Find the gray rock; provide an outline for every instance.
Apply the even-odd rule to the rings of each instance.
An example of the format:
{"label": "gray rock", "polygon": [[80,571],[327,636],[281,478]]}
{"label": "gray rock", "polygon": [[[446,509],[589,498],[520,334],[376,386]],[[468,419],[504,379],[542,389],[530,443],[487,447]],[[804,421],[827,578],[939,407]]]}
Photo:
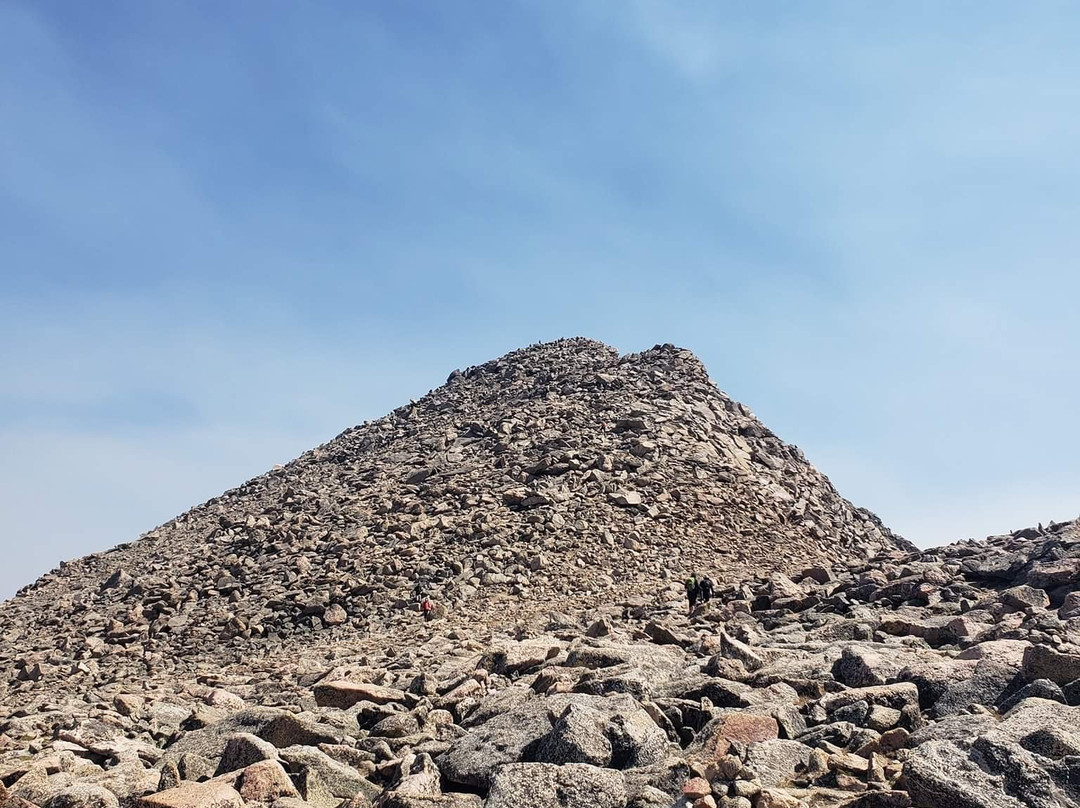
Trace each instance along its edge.
{"label": "gray rock", "polygon": [[275,760],[278,756],[277,751],[273,744],[249,733],[239,733],[227,737],[220,762],[216,774],[222,774],[243,769],[255,763],[265,760]]}
{"label": "gray rock", "polygon": [[1068,593],[1058,611],[1058,617],[1063,620],[1080,617],[1080,590],[1076,590]]}
{"label": "gray rock", "polygon": [[1080,734],[1080,707],[1068,707],[1057,702],[1038,698],[1028,698],[1016,705],[1004,715],[995,728],[995,732],[1011,740],[1019,742],[1032,733],[1047,727],[1055,727],[1065,731]]}
{"label": "gray rock", "polygon": [[902,711],[891,708],[881,705],[874,705],[869,711],[866,720],[866,726],[879,732],[884,732],[898,725],[902,716]]}
{"label": "gray rock", "polygon": [[1048,589],[1060,585],[1074,583],[1080,575],[1080,558],[1065,558],[1054,561],[1039,562],[1033,565],[1026,575],[1026,581],[1028,585],[1043,589]]}
{"label": "gray rock", "polygon": [[866,648],[855,646],[843,648],[840,658],[833,664],[832,675],[838,681],[850,687],[859,688],[886,684],[888,680],[897,674],[902,666],[896,661],[895,656]]}
{"label": "gray rock", "polygon": [[[337,808],[341,802],[341,798],[333,794],[328,785],[315,768],[303,767],[292,777],[304,802],[318,808]],[[361,798],[361,804],[371,802]]]}
{"label": "gray rock", "polygon": [[841,747],[846,747],[850,743],[858,728],[849,722],[835,722],[811,728],[797,739],[800,743],[810,747],[819,748],[829,745]]}
{"label": "gray rock", "polygon": [[1061,688],[1053,682],[1047,679],[1038,679],[1027,684],[999,703],[998,708],[1003,712],[1007,712],[1021,702],[1029,698],[1036,698],[1055,701],[1063,704],[1067,701]]}
{"label": "gray rock", "polygon": [[949,689],[958,686],[962,688],[973,676],[978,660],[964,660],[936,657],[924,658],[913,664],[906,665],[897,676],[900,680],[913,683],[918,691],[920,705],[925,708],[933,707]]}
{"label": "gray rock", "polygon": [[50,783],[49,776],[44,766],[35,765],[16,779],[10,788],[9,796],[20,798],[36,805],[44,805],[57,789]]}
{"label": "gray rock", "polygon": [[837,808],[908,808],[912,805],[910,795],[905,791],[874,791],[851,798]]}
{"label": "gray rock", "polygon": [[1063,685],[1076,680],[1080,678],[1080,654],[1061,653],[1045,645],[1031,645],[1025,652],[1023,660],[1023,670],[1028,679],[1048,679],[1059,685]]}
{"label": "gray rock", "polygon": [[556,722],[550,733],[542,739],[535,755],[537,761],[557,764],[570,763],[586,763],[596,766],[608,766],[612,758],[612,744],[606,733],[607,717],[587,707],[570,705]]}
{"label": "gray rock", "polygon": [[437,759],[438,766],[449,782],[462,786],[483,789],[489,787],[495,772],[505,765],[518,762],[534,754],[541,741],[550,733],[555,720],[551,713],[553,709],[563,711],[571,702],[565,697],[543,700],[535,699],[519,705],[511,712],[503,713],[470,730],[468,734],[452,744],[450,748]]}
{"label": "gray rock", "polygon": [[402,738],[419,732],[420,726],[416,716],[412,713],[394,713],[379,721],[370,729],[370,735],[377,737]]}
{"label": "gray rock", "polygon": [[840,706],[828,714],[831,722],[840,721],[849,722],[860,726],[864,725],[870,710],[870,706],[865,700],[861,700]]}
{"label": "gray rock", "polygon": [[509,703],[509,710],[485,722],[454,742],[437,762],[445,777],[454,784],[484,789],[499,766],[522,761],[591,761],[614,766],[647,765],[662,759],[668,743],[666,736],[647,713],[630,696],[620,695],[604,697],[581,694],[566,694]]}
{"label": "gray rock", "polygon": [[628,769],[623,772],[628,796],[628,802],[633,802],[640,793],[651,793],[648,789],[654,789],[673,796],[679,794],[682,786],[692,775],[687,761],[682,756],[672,756],[659,763],[646,767]]}
{"label": "gray rock", "polygon": [[1046,727],[1034,731],[1022,738],[1020,742],[1022,748],[1048,759],[1055,760],[1070,756],[1080,756],[1080,735],[1055,727]]}
{"label": "gray rock", "polygon": [[493,672],[505,675],[509,675],[537,668],[560,653],[565,648],[565,643],[557,638],[546,636],[543,636],[505,645],[493,651],[490,665]]}
{"label": "gray rock", "polygon": [[1003,778],[987,772],[958,747],[946,741],[934,740],[922,744],[915,749],[905,766],[906,784],[914,805],[930,808],[1025,808],[1025,804],[1018,797],[1003,792]]}
{"label": "gray rock", "polygon": [[161,762],[158,782],[154,790],[159,791],[168,790],[179,786],[182,779],[180,775],[179,768],[175,762],[171,760]]}
{"label": "gray rock", "polygon": [[932,709],[934,715],[941,717],[968,710],[971,704],[976,704],[991,707],[997,704],[1018,686],[1020,682],[1019,673],[1014,667],[1002,664],[992,659],[984,659],[978,661],[969,678],[963,681],[948,684],[941,696],[933,702]]}
{"label": "gray rock", "polygon": [[1008,589],[1001,593],[1001,600],[1008,605],[1022,609],[1044,609],[1050,605],[1050,600],[1045,591],[1026,585],[1022,585]]}
{"label": "gray rock", "polygon": [[484,808],[627,808],[627,794],[623,776],[618,772],[582,764],[569,763],[561,766],[541,763],[518,763],[503,766],[495,776]]}
{"label": "gray rock", "polygon": [[176,788],[143,797],[139,802],[140,808],[242,808],[244,802],[240,795],[228,783],[217,781],[210,781],[202,783],[185,782]]}
{"label": "gray rock", "polygon": [[114,793],[103,787],[89,784],[76,784],[63,789],[52,796],[43,808],[119,808],[119,801]]}
{"label": "gray rock", "polygon": [[297,798],[299,794],[292,781],[277,760],[263,760],[244,769],[239,780],[238,791],[246,803],[272,803],[280,798]]}
{"label": "gray rock", "polygon": [[215,772],[216,764],[209,759],[195,753],[189,752],[167,757],[162,763],[163,767],[174,761],[181,780],[186,781],[198,781],[210,778]]}
{"label": "gray rock", "polygon": [[279,756],[293,774],[301,774],[307,771],[315,773],[334,797],[347,799],[362,794],[372,797],[377,796],[382,790],[368,781],[358,772],[349,766],[339,763],[318,749],[304,746],[293,746],[279,750]]}
{"label": "gray rock", "polygon": [[973,745],[972,756],[976,756],[980,766],[993,772],[1001,777],[1003,790],[1032,808],[1059,808],[1076,805],[1056,785],[1048,772],[1041,767],[1036,756],[1016,743],[1001,737],[992,732],[977,739]]}
{"label": "gray rock", "polygon": [[919,705],[919,691],[915,684],[908,682],[898,682],[891,684],[871,687],[855,688],[837,693],[827,695],[820,700],[820,704],[826,712],[830,713],[841,707],[860,701],[864,701],[869,705],[881,705],[900,710],[909,705]]}
{"label": "gray rock", "polygon": [[748,645],[731,636],[725,632],[720,632],[721,652],[725,657],[737,660],[749,671],[757,671],[766,666],[766,661],[763,656]]}
{"label": "gray rock", "polygon": [[667,737],[652,718],[631,697],[614,695],[599,702],[569,705],[555,723],[551,731],[540,743],[535,753],[536,762],[561,763],[575,762],[620,769],[652,765],[663,759],[668,747]]}
{"label": "gray rock", "polygon": [[775,707],[769,710],[769,715],[776,720],[780,730],[780,738],[794,739],[806,732],[808,727],[806,719],[802,714],[798,707],[791,706]]}
{"label": "gray rock", "polygon": [[339,743],[345,735],[341,730],[327,725],[306,721],[286,711],[272,708],[249,708],[235,713],[216,723],[201,729],[188,732],[168,749],[164,759],[178,761],[184,754],[194,754],[211,762],[213,768],[217,767],[230,737],[240,734],[253,735],[277,748],[283,748],[296,745],[316,745],[320,743]]}
{"label": "gray rock", "polygon": [[967,560],[963,561],[963,568],[966,575],[974,579],[1004,581],[1012,581],[1020,570],[1024,567],[1029,559],[1018,553],[1001,554],[985,558]]}
{"label": "gray rock", "polygon": [[[483,801],[478,795],[459,793],[445,793],[435,796],[426,796],[403,794],[392,791],[384,794],[379,801],[379,808],[481,808]],[[343,808],[362,808],[354,803],[347,803]],[[294,808],[306,808],[302,804]],[[274,806],[274,808],[286,808],[283,806]]]}
{"label": "gray rock", "polygon": [[790,785],[798,773],[805,772],[811,756],[811,747],[799,742],[788,740],[772,740],[750,745],[746,754],[745,764],[756,773],[761,784],[768,787],[782,787]]}
{"label": "gray rock", "polygon": [[441,796],[441,774],[429,755],[425,754],[407,756],[401,763],[399,767],[401,775],[392,790],[397,796],[436,797]]}

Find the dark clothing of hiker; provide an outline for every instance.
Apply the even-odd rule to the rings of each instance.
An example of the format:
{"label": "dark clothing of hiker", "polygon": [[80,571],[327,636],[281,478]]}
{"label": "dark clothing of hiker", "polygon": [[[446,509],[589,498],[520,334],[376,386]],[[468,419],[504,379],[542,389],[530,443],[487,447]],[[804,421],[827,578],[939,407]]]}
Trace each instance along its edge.
{"label": "dark clothing of hiker", "polygon": [[714,593],[714,585],[712,580],[707,575],[699,582],[699,597],[702,603],[706,603],[710,601]]}
{"label": "dark clothing of hiker", "polygon": [[700,586],[696,576],[692,576],[686,580],[684,584],[689,606],[688,612],[692,612],[700,595]]}

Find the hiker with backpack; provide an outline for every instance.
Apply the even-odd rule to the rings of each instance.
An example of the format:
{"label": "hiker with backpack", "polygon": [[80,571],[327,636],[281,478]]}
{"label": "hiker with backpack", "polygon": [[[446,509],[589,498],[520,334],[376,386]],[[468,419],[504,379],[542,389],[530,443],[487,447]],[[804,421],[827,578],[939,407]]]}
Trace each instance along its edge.
{"label": "hiker with backpack", "polygon": [[688,601],[688,614],[692,614],[700,594],[700,586],[696,574],[692,574],[689,578],[687,578],[684,584]]}
{"label": "hiker with backpack", "polygon": [[714,584],[710,577],[706,575],[699,581],[699,598],[702,603],[708,603],[711,599],[714,593]]}

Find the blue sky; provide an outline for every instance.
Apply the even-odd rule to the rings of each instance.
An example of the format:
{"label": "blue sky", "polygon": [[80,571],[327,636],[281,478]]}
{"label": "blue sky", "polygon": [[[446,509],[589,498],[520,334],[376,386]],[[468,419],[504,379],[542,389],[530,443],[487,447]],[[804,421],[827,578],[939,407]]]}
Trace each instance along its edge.
{"label": "blue sky", "polygon": [[1080,55],[1074,45],[1080,9],[1071,3],[668,3],[621,0],[450,3],[68,2],[1,0],[0,11],[0,536],[5,552],[1,596],[66,559],[126,541],[189,507],[440,384],[449,372],[535,341],[585,334],[630,352],[668,341],[695,349],[723,388],[806,453],[847,496],[923,546],[1080,514],[1078,251],[1080,244]]}

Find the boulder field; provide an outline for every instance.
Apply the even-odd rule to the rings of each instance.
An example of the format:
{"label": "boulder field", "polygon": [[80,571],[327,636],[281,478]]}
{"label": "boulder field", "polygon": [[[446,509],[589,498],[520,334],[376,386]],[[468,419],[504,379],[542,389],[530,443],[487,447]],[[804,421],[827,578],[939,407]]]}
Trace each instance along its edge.
{"label": "boulder field", "polygon": [[11,710],[0,724],[0,803],[6,808],[214,808],[260,804],[277,808],[437,808],[797,808],[1054,808],[1080,805],[1080,524],[1066,523],[923,552],[746,579],[725,587],[690,615],[679,584],[575,614],[552,611],[534,633],[466,632],[441,619],[415,618],[413,642],[355,656],[325,650],[291,659],[264,658],[203,675],[181,688],[115,683],[109,703],[39,702],[34,709]]}
{"label": "boulder field", "polygon": [[[745,406],[719,391],[693,353],[667,344],[628,356],[588,339],[539,344],[452,374],[443,386],[178,516],[131,542],[63,564],[0,605],[0,808],[798,808],[1080,808],[1080,525],[1062,522],[922,552],[872,514],[845,500],[799,449],[776,436]],[[681,580],[693,572],[716,581],[715,597],[689,614]]]}

